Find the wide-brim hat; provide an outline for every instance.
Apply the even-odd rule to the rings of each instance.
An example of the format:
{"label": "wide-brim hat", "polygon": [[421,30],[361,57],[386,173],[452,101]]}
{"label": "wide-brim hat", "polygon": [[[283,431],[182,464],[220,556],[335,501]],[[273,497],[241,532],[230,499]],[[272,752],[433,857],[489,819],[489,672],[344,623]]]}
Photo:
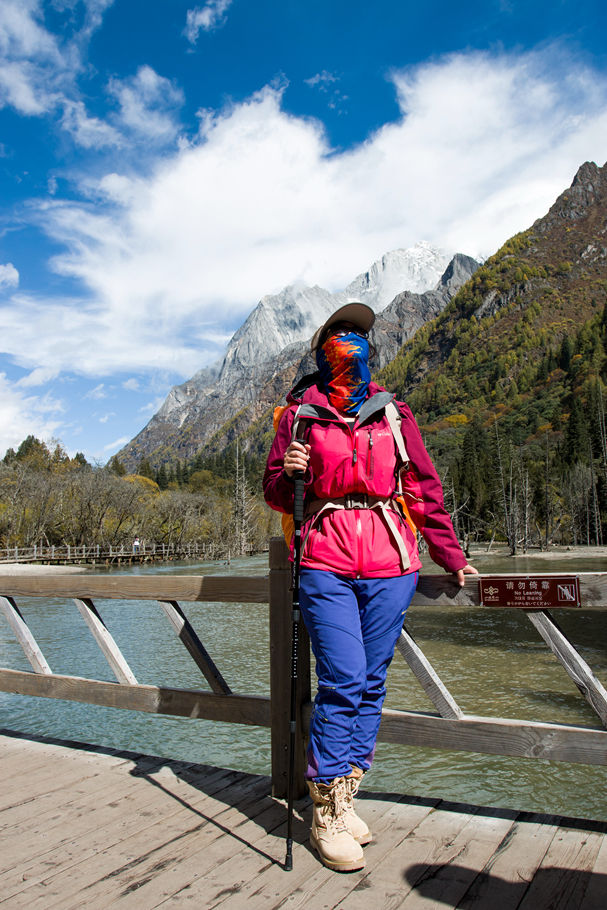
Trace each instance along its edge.
{"label": "wide-brim hat", "polygon": [[341,307],[333,313],[319,329],[315,333],[311,342],[311,349],[315,351],[319,341],[326,329],[333,325],[342,322],[349,322],[368,333],[372,327],[375,321],[375,314],[372,308],[365,304],[358,302],[351,302]]}

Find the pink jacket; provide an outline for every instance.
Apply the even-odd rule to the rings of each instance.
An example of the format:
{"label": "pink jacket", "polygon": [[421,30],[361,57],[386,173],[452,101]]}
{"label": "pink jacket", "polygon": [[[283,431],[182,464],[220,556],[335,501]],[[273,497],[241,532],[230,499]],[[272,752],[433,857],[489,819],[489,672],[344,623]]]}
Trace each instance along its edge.
{"label": "pink jacket", "polygon": [[[292,438],[292,426],[298,406],[312,405],[317,412],[313,420],[302,417],[297,434],[311,445],[309,468],[305,476],[306,503],[358,493],[388,499],[395,495],[397,458],[393,434],[384,412],[385,403],[392,397],[375,383],[371,383],[366,404],[367,417],[361,413],[353,425],[348,423],[330,404],[324,391],[318,385],[310,385],[299,398],[297,388],[286,398],[289,406],[282,416],[268,458],[263,483],[265,500],[273,509],[292,514],[294,485],[283,469],[284,454]],[[302,530],[302,567],[328,570],[347,577],[391,577],[418,570],[421,566],[415,535],[400,512],[390,510],[389,519],[377,508],[347,509],[329,509],[316,520],[310,515]],[[426,541],[433,561],[451,573],[463,567],[468,562],[456,538],[450,518],[444,507],[442,487],[411,411],[405,403],[395,402],[402,418],[401,427],[410,462],[402,474],[402,487],[412,519]],[[401,552],[395,539],[395,533],[401,534],[411,565],[404,570]],[[370,398],[380,392],[376,411]]]}

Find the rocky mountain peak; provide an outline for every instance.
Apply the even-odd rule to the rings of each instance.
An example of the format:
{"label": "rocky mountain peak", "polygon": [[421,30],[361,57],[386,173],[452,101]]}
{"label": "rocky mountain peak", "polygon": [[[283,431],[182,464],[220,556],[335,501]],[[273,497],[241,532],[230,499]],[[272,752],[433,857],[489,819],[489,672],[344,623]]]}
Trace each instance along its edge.
{"label": "rocky mountain peak", "polygon": [[551,229],[557,221],[577,222],[585,217],[588,211],[607,199],[607,162],[601,169],[595,162],[585,162],[578,170],[570,187],[559,196],[547,214],[532,226],[537,232],[545,233]]}
{"label": "rocky mountain peak", "polygon": [[397,294],[405,290],[415,293],[422,293],[435,287],[448,264],[452,255],[425,242],[420,242],[407,249],[399,249],[386,253],[365,272],[356,277],[346,288],[344,293],[350,299],[355,299],[367,304],[378,312],[390,303]]}
{"label": "rocky mountain peak", "polygon": [[456,254],[450,262],[441,277],[438,286],[442,286],[455,294],[459,289],[471,276],[478,267],[479,263],[471,257],[463,254]]}
{"label": "rocky mountain peak", "polygon": [[285,288],[277,294],[265,296],[234,335],[229,344],[220,372],[219,383],[230,382],[232,378],[245,373],[262,360],[269,359],[291,344],[311,337],[319,324],[323,322],[333,309],[333,294],[319,286],[309,287],[302,284],[295,284]]}

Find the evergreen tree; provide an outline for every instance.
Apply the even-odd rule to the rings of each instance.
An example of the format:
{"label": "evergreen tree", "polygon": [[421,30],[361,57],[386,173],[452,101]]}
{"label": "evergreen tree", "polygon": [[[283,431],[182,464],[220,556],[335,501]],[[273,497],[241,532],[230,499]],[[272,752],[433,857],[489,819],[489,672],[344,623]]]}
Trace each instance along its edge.
{"label": "evergreen tree", "polygon": [[117,476],[123,476],[127,474],[126,469],[124,465],[117,457],[118,456],[113,456],[108,463],[108,468],[111,472]]}
{"label": "evergreen tree", "polygon": [[558,365],[566,374],[570,370],[573,353],[573,349],[570,338],[567,334],[563,339],[561,345],[558,358]]}
{"label": "evergreen tree", "polygon": [[163,463],[155,474],[155,480],[161,490],[167,490],[169,481],[165,465]]}
{"label": "evergreen tree", "polygon": [[75,462],[78,467],[84,470],[90,470],[91,466],[86,459],[86,458],[82,452],[77,452],[74,457],[73,461]]}
{"label": "evergreen tree", "polygon": [[153,469],[148,459],[144,457],[140,460],[137,471],[139,475],[147,478],[153,480],[155,479]]}

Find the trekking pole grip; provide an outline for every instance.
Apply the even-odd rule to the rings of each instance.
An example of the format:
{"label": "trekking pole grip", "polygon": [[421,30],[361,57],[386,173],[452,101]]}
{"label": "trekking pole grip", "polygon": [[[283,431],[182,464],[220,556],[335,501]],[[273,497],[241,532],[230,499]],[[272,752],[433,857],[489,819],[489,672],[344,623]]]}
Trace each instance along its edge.
{"label": "trekking pole grip", "polygon": [[304,475],[302,471],[298,471],[293,473],[294,483],[294,501],[293,518],[295,526],[302,526],[304,515]]}
{"label": "trekking pole grip", "polygon": [[[303,524],[304,516],[304,472],[300,470],[293,472],[294,490],[294,499],[293,518],[296,529]],[[306,444],[304,439],[296,439],[296,441],[302,445]]]}

